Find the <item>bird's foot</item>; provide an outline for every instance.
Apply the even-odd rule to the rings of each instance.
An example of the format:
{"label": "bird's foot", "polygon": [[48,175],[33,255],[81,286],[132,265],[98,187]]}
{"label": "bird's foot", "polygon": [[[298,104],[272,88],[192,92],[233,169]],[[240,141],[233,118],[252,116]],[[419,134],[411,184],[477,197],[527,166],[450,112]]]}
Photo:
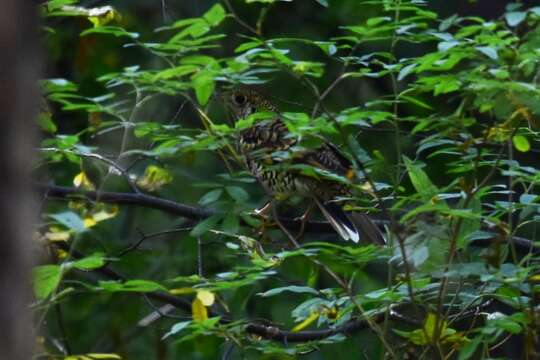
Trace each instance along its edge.
{"label": "bird's foot", "polygon": [[295,237],[295,241],[296,239],[297,241],[303,237],[305,230],[305,226],[312,212],[314,207],[313,203],[310,204],[310,205],[303,215],[294,219],[296,221],[300,221],[300,227],[299,231]]}

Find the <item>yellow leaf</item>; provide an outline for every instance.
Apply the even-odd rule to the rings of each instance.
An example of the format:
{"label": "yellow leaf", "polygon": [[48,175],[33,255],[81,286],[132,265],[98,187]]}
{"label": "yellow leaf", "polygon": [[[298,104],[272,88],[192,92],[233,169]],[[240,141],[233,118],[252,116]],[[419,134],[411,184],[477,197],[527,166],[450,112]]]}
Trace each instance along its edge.
{"label": "yellow leaf", "polygon": [[335,307],[329,308],[325,307],[323,311],[324,314],[330,319],[339,319],[340,315],[340,314],[337,308]]}
{"label": "yellow leaf", "polygon": [[44,235],[47,240],[53,242],[65,241],[69,240],[70,236],[71,236],[70,232],[66,231],[55,231],[51,228],[50,227],[50,231],[46,232]]}
{"label": "yellow leaf", "polygon": [[150,191],[155,191],[159,189],[164,185],[171,182],[173,178],[169,171],[154,165],[151,165],[146,168],[143,176],[139,178],[136,182],[139,187],[145,190]]}
{"label": "yellow leaf", "polygon": [[203,321],[208,319],[208,312],[206,308],[202,302],[197,296],[193,301],[192,304],[192,317],[194,321]]}
{"label": "yellow leaf", "polygon": [[496,126],[489,129],[487,138],[494,141],[498,142],[502,142],[506,141],[509,137],[511,133],[510,129],[506,126],[504,125],[500,125],[502,126]]}
{"label": "yellow leaf", "polygon": [[91,190],[95,190],[95,188],[94,184],[90,181],[85,172],[82,171],[74,177],[73,182],[74,186],[78,188],[80,187],[85,188]]}
{"label": "yellow leaf", "polygon": [[81,16],[86,16],[91,23],[96,27],[105,25],[113,20],[121,21],[121,16],[115,9],[110,6],[105,6],[93,8],[87,8],[76,6],[65,5],[61,7],[62,11],[68,12],[74,15]]}
{"label": "yellow leaf", "polygon": [[112,359],[121,360],[121,358],[119,355],[111,353],[87,353],[89,354],[79,355],[71,355],[66,357],[65,356],[63,360],[86,360],[105,359]]}
{"label": "yellow leaf", "polygon": [[197,298],[201,301],[204,306],[210,306],[214,303],[215,299],[215,295],[211,292],[207,290],[200,290],[198,291],[197,292]]}
{"label": "yellow leaf", "polygon": [[119,13],[110,6],[102,6],[104,7],[94,8],[89,10],[88,15],[89,15],[88,20],[96,27],[105,25],[110,22],[114,20],[120,21],[121,17]]}
{"label": "yellow leaf", "polygon": [[[437,317],[434,313],[429,313],[426,318],[424,323],[424,327],[425,335],[427,335],[429,342],[433,339],[437,324]],[[443,326],[441,330],[442,330],[443,332],[446,327],[446,322],[443,322]]]}
{"label": "yellow leaf", "polygon": [[355,175],[354,169],[350,168],[351,169],[348,169],[345,177],[350,181],[352,181],[354,179]]}
{"label": "yellow leaf", "polygon": [[93,359],[121,359],[121,357],[119,355],[111,353],[91,353],[85,354]]}
{"label": "yellow leaf", "polygon": [[169,292],[174,295],[179,295],[190,294],[196,292],[196,290],[190,287],[181,287],[183,288],[170,289]]}
{"label": "yellow leaf", "polygon": [[59,249],[58,250],[57,248],[56,253],[57,258],[61,260],[67,258],[69,254],[65,250]]}
{"label": "yellow leaf", "polygon": [[85,228],[89,228],[94,226],[98,223],[91,217],[85,217],[83,221],[84,225]]}
{"label": "yellow leaf", "polygon": [[97,212],[92,215],[93,221],[98,222],[103,221],[108,219],[113,218],[118,214],[118,207],[117,205],[113,205],[110,209],[104,209]]}
{"label": "yellow leaf", "polygon": [[299,324],[295,326],[292,330],[292,332],[296,332],[300,331],[304,329],[310,325],[319,318],[320,314],[316,312],[312,312],[314,313],[311,313],[309,317],[308,317],[303,321]]}
{"label": "yellow leaf", "polygon": [[360,189],[369,194],[373,196],[375,196],[375,193],[373,188],[370,183],[366,181],[366,182],[361,185],[360,184]]}

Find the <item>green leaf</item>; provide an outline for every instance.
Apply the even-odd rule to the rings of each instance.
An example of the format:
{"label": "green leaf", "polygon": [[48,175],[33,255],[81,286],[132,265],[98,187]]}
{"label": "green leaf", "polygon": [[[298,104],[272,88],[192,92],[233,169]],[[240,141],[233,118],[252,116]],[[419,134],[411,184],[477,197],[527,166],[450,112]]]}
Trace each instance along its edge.
{"label": "green leaf", "polygon": [[481,337],[476,337],[471,341],[466,343],[460,350],[458,360],[467,360],[471,358],[475,353],[478,346],[481,342]]}
{"label": "green leaf", "polygon": [[402,68],[399,73],[397,79],[399,81],[403,80],[405,77],[413,72],[417,66],[416,62],[411,64],[407,65]]}
{"label": "green leaf", "polygon": [[199,204],[203,205],[207,205],[214,202],[220,198],[223,192],[223,189],[215,189],[207,193],[199,200]]}
{"label": "green leaf", "polygon": [[165,287],[158,283],[152,281],[146,280],[134,279],[136,280],[129,280],[125,282],[113,281],[100,281],[98,284],[98,289],[111,292],[145,292],[164,291],[168,290]]}
{"label": "green leaf", "polygon": [[419,194],[426,199],[430,199],[439,193],[439,189],[433,184],[427,175],[420,166],[412,162],[408,157],[404,156],[404,160],[411,182],[418,194]]}
{"label": "green leaf", "polygon": [[227,185],[226,190],[228,193],[236,202],[241,203],[245,202],[249,199],[249,195],[243,188],[236,186],[228,186]]}
{"label": "green leaf", "polygon": [[57,127],[55,123],[53,121],[50,113],[46,112],[42,113],[40,113],[37,118],[37,122],[40,127],[45,131],[50,133],[54,133],[57,131]]}
{"label": "green leaf", "polygon": [[528,140],[525,136],[520,135],[516,135],[512,137],[512,141],[516,149],[521,152],[528,152],[531,148],[530,144]]}
{"label": "green leaf", "polygon": [[86,229],[83,220],[77,214],[72,211],[67,211],[59,213],[54,214],[50,214],[47,216],[55,220],[59,223],[65,226],[71,230],[77,233],[83,233]]}
{"label": "green leaf", "polygon": [[267,3],[269,4],[274,3],[279,1],[286,2],[292,2],[292,0],[245,0],[247,4],[248,3],[253,3],[257,2],[262,3]]}
{"label": "green leaf", "polygon": [[525,19],[527,14],[526,12],[518,11],[512,11],[514,12],[509,12],[505,14],[505,18],[509,26],[514,27],[518,25]]}
{"label": "green leaf", "polygon": [[211,96],[214,91],[215,85],[213,72],[203,70],[196,74],[192,79],[192,85],[195,90],[196,96],[199,104],[203,106],[207,103]]}
{"label": "green leaf", "polygon": [[219,24],[225,17],[226,16],[226,12],[222,5],[218,4],[216,4],[207,11],[203,16],[203,17],[210,25],[211,26],[215,26]]}
{"label": "green leaf", "polygon": [[42,300],[49,296],[58,286],[60,282],[62,275],[61,265],[44,265],[42,266],[38,266],[32,269],[33,287],[35,295],[38,300]]}
{"label": "green leaf", "polygon": [[199,68],[198,66],[191,64],[186,64],[188,65],[183,65],[163,70],[154,75],[154,80],[168,79],[178,77],[182,77],[182,76],[196,72]]}
{"label": "green leaf", "polygon": [[438,50],[442,52],[446,51],[456,46],[460,45],[460,42],[455,40],[452,40],[448,41],[443,41],[438,44]]}
{"label": "green leaf", "polygon": [[460,89],[461,83],[460,79],[449,77],[445,77],[447,78],[440,77],[440,82],[435,85],[434,88],[434,95],[437,96],[441,94],[445,94],[448,93],[453,92]]}
{"label": "green leaf", "polygon": [[222,230],[227,233],[231,234],[235,234],[238,232],[239,226],[239,217],[233,212],[228,212],[224,219],[223,218],[222,226]]}
{"label": "green leaf", "polygon": [[41,85],[44,89],[47,94],[62,92],[65,93],[70,93],[74,92],[78,89],[76,84],[68,80],[61,78],[55,78],[51,79],[45,79],[41,81]]}
{"label": "green leaf", "polygon": [[403,95],[399,97],[413,104],[425,109],[432,110],[433,108],[428,104],[416,98],[404,95]]}
{"label": "green leaf", "polygon": [[296,286],[292,285],[294,286],[289,286],[285,287],[275,288],[262,293],[258,293],[257,295],[264,297],[268,297],[280,294],[283,292],[305,293],[313,294],[314,295],[318,295],[318,292],[314,289],[309,287],[303,286]]}
{"label": "green leaf", "polygon": [[178,333],[184,329],[191,324],[191,321],[183,321],[185,322],[181,322],[174,324],[171,328],[169,332],[168,332],[161,338],[162,340],[172,335],[174,335]]}
{"label": "green leaf", "polygon": [[328,7],[329,5],[327,0],[316,0],[319,4],[325,7]]}
{"label": "green leaf", "polygon": [[[424,327],[425,333],[429,339],[432,339],[434,335],[435,331],[437,317],[434,313],[429,313],[426,318],[425,320]],[[443,330],[445,326],[443,324]]]}
{"label": "green leaf", "polygon": [[49,0],[46,4],[48,10],[50,11],[62,8],[63,6],[73,4],[79,1],[77,0]]}
{"label": "green leaf", "polygon": [[518,322],[514,321],[511,317],[506,316],[504,317],[493,321],[493,325],[498,328],[506,331],[513,334],[518,334],[522,332],[523,328]]}
{"label": "green leaf", "polygon": [[320,48],[329,56],[333,55],[337,52],[337,48],[335,44],[336,43],[324,41],[315,41],[314,44],[315,44]]}
{"label": "green leaf", "polygon": [[197,237],[214,228],[216,228],[217,223],[221,220],[222,216],[222,215],[217,214],[209,217],[206,219],[198,223],[193,229],[190,233],[191,236],[196,237]]}
{"label": "green leaf", "polygon": [[[479,216],[476,218],[464,218],[462,222],[462,226],[460,227],[459,240],[459,246],[463,248],[465,239],[470,240],[470,236],[480,230],[481,224],[481,217],[482,205],[480,200],[476,196],[470,201],[469,206],[472,212]],[[461,201],[458,206],[461,205],[462,207]]]}
{"label": "green leaf", "polygon": [[135,39],[139,37],[139,34],[135,32],[129,32],[124,29],[120,27],[114,26],[99,26],[97,27],[91,28],[81,32],[80,36],[86,36],[92,34],[100,34],[113,35],[117,37],[128,37],[132,39]]}
{"label": "green leaf", "polygon": [[476,47],[476,49],[485,55],[494,60],[498,60],[498,53],[496,49],[492,47],[488,46],[479,46],[481,47]]}
{"label": "green leaf", "polygon": [[85,271],[100,268],[104,266],[106,262],[103,254],[97,253],[79,260],[69,263],[69,266]]}

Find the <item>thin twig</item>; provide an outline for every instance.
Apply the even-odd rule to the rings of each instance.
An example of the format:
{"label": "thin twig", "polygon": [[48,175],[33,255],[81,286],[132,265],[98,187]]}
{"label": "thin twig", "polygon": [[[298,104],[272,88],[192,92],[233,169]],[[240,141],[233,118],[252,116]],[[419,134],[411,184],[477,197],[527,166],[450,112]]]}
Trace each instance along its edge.
{"label": "thin twig", "polygon": [[82,157],[95,159],[104,163],[108,165],[120,173],[126,181],[130,187],[133,192],[137,193],[141,193],[139,189],[126,170],[120,165],[114,161],[107,158],[99,154],[93,153],[83,152],[72,150],[67,149],[51,148],[37,148],[36,151],[49,152],[53,152],[71,154],[76,155]]}

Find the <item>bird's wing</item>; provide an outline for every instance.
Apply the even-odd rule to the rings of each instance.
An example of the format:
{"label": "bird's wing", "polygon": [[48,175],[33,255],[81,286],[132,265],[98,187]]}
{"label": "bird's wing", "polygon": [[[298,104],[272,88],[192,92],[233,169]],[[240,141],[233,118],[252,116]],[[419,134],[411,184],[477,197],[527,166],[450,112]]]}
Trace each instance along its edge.
{"label": "bird's wing", "polygon": [[289,132],[285,123],[280,119],[278,118],[273,120],[261,122],[243,131],[241,135],[241,142],[244,147],[251,150],[266,150],[275,151],[286,150],[292,146],[297,140],[289,136],[287,136]]}
{"label": "bird's wing", "polygon": [[351,162],[341,153],[337,147],[329,142],[325,142],[322,146],[312,151],[305,153],[301,161],[312,166],[323,169],[338,175],[348,176],[352,168]]}

